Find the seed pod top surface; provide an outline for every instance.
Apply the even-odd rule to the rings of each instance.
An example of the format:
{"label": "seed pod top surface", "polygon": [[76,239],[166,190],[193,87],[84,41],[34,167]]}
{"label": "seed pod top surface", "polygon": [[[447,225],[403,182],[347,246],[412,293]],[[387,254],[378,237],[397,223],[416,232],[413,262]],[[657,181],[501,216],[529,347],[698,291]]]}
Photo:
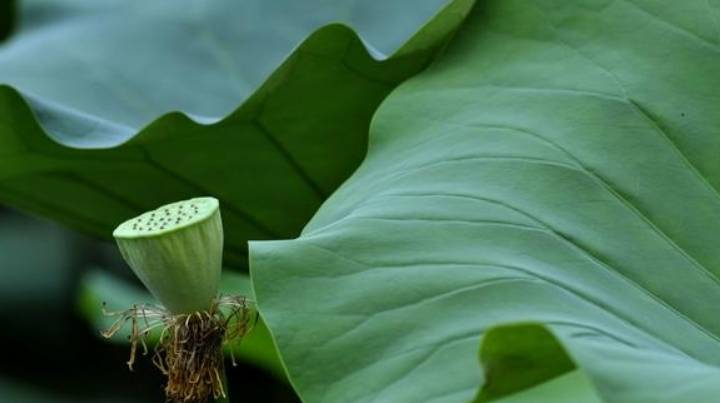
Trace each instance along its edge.
{"label": "seed pod top surface", "polygon": [[206,219],[218,210],[219,204],[217,199],[210,197],[201,197],[168,204],[131,219],[123,223],[112,233],[115,238],[134,238],[160,236],[165,233],[172,232],[184,227],[190,226]]}
{"label": "seed pod top surface", "polygon": [[223,244],[223,232],[218,200],[211,197],[203,197],[169,204],[124,222],[113,233],[123,257],[138,277],[148,289],[167,309],[176,314],[203,311],[209,308],[218,291],[221,271]]}

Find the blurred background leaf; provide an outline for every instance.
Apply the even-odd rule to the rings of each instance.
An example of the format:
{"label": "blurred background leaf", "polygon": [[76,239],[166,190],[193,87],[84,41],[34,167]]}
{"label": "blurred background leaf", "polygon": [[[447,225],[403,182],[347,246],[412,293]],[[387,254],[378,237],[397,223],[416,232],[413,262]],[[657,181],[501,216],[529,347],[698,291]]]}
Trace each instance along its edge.
{"label": "blurred background leaf", "polygon": [[[365,155],[369,122],[380,101],[397,85],[429,64],[458,27],[473,1],[455,0],[422,27],[439,5],[437,0],[402,1],[414,11],[408,14],[393,6],[362,8],[359,1],[310,2],[249,0],[243,3],[227,0],[208,2],[181,0],[135,3],[117,0],[103,1],[33,0],[23,4],[21,15],[29,20],[0,53],[0,87],[0,202],[56,220],[96,236],[107,237],[119,222],[165,203],[207,194],[221,199],[226,230],[226,264],[246,268],[248,239],[282,239],[295,237],[329,194],[352,173]],[[323,27],[296,46],[314,27],[330,21],[354,22],[380,43],[369,51],[385,61],[375,61],[354,31],[339,23]],[[396,51],[396,46],[421,27],[420,31]],[[385,58],[384,50],[394,51],[394,56]]]}

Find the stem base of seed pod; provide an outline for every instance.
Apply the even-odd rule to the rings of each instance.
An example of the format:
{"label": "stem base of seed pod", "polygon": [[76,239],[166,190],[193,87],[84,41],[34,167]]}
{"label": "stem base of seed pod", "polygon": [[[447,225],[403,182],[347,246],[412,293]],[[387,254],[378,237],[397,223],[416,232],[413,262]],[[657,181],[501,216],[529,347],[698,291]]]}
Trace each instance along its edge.
{"label": "stem base of seed pod", "polygon": [[102,336],[109,338],[116,334],[126,323],[131,322],[130,346],[130,358],[127,363],[131,370],[136,358],[138,347],[142,346],[144,355],[148,354],[148,339],[151,334],[159,334],[152,358],[152,362],[167,378],[165,391],[168,402],[180,402],[205,403],[211,399],[218,399],[228,396],[223,380],[224,374],[224,361],[223,348],[227,344],[238,340],[249,332],[257,319],[257,313],[250,308],[249,301],[243,297],[221,297],[214,302],[209,310],[190,314],[172,314],[163,307],[150,305],[134,306],[126,311],[105,313],[119,318]]}

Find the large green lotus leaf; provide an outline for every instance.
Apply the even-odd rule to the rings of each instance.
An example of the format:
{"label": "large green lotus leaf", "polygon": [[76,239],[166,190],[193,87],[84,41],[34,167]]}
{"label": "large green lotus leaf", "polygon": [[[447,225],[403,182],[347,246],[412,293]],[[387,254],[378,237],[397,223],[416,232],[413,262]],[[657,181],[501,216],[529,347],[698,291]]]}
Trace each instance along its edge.
{"label": "large green lotus leaf", "polygon": [[[324,199],[355,169],[365,154],[369,121],[378,104],[400,82],[426,67],[456,30],[470,8],[473,0],[454,0],[422,26],[439,6],[439,0],[405,1],[395,5],[366,5],[358,0],[301,2],[293,1],[222,1],[166,0],[143,4],[124,1],[31,0],[21,3],[21,29],[0,51],[0,112],[0,202],[60,221],[96,235],[107,237],[119,222],[163,203],[199,195],[213,195],[221,199],[227,231],[227,256],[229,265],[246,266],[246,240],[295,237]],[[344,25],[332,24],[318,30],[293,49],[315,26],[335,20],[357,25],[377,47],[369,51],[357,35]],[[390,57],[383,56],[420,27],[419,31]]]}
{"label": "large green lotus leaf", "polygon": [[[251,271],[261,311],[276,340],[295,386],[307,402],[464,402],[495,384],[502,386],[492,399],[580,369],[604,401],[618,403],[717,402],[720,395],[720,247],[720,113],[720,2],[703,0],[678,2],[624,1],[499,0],[482,2],[442,58],[428,70],[402,85],[388,97],[373,118],[368,156],[353,176],[326,202],[297,240],[251,243]],[[481,367],[476,358],[478,341],[490,327],[527,321],[545,326],[558,341],[538,344],[551,352],[545,355],[519,354],[516,359],[532,362],[535,369]],[[523,337],[515,335],[506,339],[505,351]],[[518,376],[526,381],[499,378]]]}

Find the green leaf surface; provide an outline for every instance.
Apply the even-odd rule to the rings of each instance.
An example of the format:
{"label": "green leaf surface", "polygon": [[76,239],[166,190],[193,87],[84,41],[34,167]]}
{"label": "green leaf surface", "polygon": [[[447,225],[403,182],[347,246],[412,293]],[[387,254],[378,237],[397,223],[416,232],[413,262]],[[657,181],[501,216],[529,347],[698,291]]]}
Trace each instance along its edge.
{"label": "green leaf surface", "polygon": [[[98,236],[107,237],[119,222],[168,202],[210,194],[221,200],[227,232],[226,261],[233,266],[246,266],[246,240],[295,237],[323,201],[355,169],[365,154],[369,121],[376,108],[393,87],[426,66],[450,38],[470,8],[473,0],[455,0],[423,26],[440,4],[437,0],[414,1],[411,17],[384,20],[380,16],[398,16],[404,6],[365,6],[353,0],[300,4],[292,0],[269,2],[259,0],[202,2],[186,0],[158,1],[148,5],[117,0],[108,1],[32,0],[23,3],[23,30],[0,50],[0,90],[0,202],[60,221]],[[388,58],[378,49],[369,50],[352,30],[338,23],[322,27],[296,46],[315,26],[332,21],[356,22],[372,38],[381,38],[379,48],[390,51],[422,25],[422,29]]]}
{"label": "green leaf surface", "polygon": [[[720,113],[720,4],[716,1],[655,2],[640,0],[613,1],[502,0],[481,2],[438,63],[392,92],[373,118],[368,156],[352,177],[326,202],[297,240],[251,243],[251,271],[260,309],[276,340],[294,385],[307,402],[461,402],[471,400],[484,382],[476,356],[477,342],[487,330],[507,323],[530,322],[546,325],[562,347],[546,357],[527,353],[521,359],[569,372],[568,358],[584,372],[603,401],[615,403],[717,402],[720,395],[720,249],[717,245],[720,223]],[[507,393],[530,385],[510,379],[491,379]],[[501,377],[528,376],[527,368],[497,372]]]}
{"label": "green leaf surface", "polygon": [[[126,310],[135,304],[154,303],[152,296],[144,290],[103,271],[98,270],[90,272],[84,276],[80,285],[77,301],[77,309],[98,334],[109,329],[116,318],[103,314],[103,301],[108,312],[118,312]],[[250,333],[240,341],[229,345],[226,354],[233,354],[238,360],[256,365],[268,371],[281,379],[285,379],[285,372],[267,328],[261,318]],[[222,280],[221,293],[228,295],[243,295],[253,299],[250,281],[247,276],[235,273],[224,273]],[[110,340],[115,343],[126,344],[131,330],[127,325]],[[151,334],[149,339],[150,343],[155,343],[160,333],[156,332]]]}

